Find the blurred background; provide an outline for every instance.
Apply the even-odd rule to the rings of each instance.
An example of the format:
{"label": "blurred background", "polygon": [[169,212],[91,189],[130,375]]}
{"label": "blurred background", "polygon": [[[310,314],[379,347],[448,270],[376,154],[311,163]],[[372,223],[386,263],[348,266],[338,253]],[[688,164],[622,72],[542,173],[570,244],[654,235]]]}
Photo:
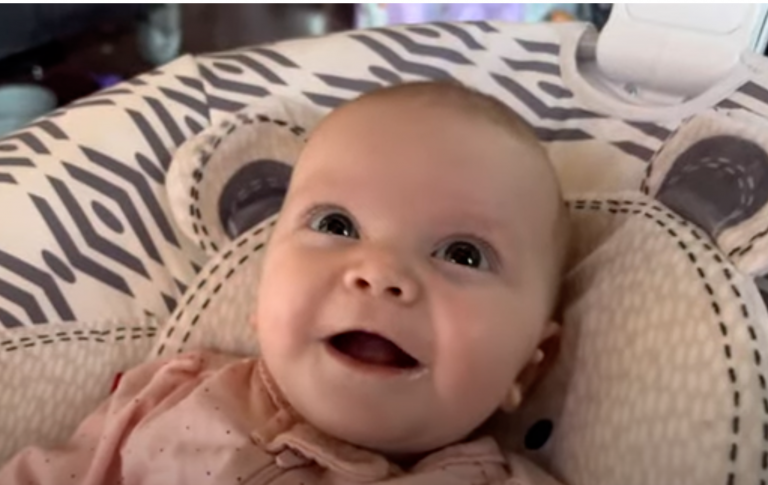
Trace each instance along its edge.
{"label": "blurred background", "polygon": [[503,20],[519,22],[586,20],[602,26],[610,11],[610,4],[466,4],[165,4],[143,5],[119,4],[0,4],[0,135],[48,111],[188,53],[197,54],[297,37],[313,36],[342,30],[441,20]]}

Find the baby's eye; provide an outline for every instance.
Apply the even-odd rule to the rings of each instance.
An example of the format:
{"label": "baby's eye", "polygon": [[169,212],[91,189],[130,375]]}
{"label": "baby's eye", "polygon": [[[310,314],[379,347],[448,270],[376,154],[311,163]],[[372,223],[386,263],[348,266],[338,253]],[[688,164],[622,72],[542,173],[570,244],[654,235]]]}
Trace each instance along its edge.
{"label": "baby's eye", "polygon": [[433,257],[443,259],[451,263],[455,264],[483,270],[489,269],[489,262],[479,247],[473,243],[465,241],[452,241],[442,246],[433,253]]}
{"label": "baby's eye", "polygon": [[349,238],[358,238],[359,236],[354,224],[348,216],[337,212],[332,213],[327,213],[315,219],[311,222],[311,228],[319,232]]}

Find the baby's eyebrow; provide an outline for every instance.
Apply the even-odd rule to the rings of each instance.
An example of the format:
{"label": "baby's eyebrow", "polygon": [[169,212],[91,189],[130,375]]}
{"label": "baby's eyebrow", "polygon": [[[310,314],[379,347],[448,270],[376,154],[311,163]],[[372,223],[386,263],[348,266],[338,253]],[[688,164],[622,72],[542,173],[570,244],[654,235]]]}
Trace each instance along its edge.
{"label": "baby's eyebrow", "polygon": [[[488,233],[496,231],[506,223],[508,222],[503,219],[490,214],[485,209],[481,208],[473,209],[470,204],[462,204],[463,207],[455,208],[446,214],[446,218],[451,222],[475,228],[476,230]],[[435,219],[439,220],[442,218],[438,217]]]}
{"label": "baby's eyebrow", "polygon": [[500,220],[468,211],[462,211],[450,215],[444,219],[436,218],[434,220],[438,228],[448,236],[455,234],[461,235],[462,234],[474,236],[484,240],[491,245],[496,246],[503,244],[508,244],[513,237],[509,232],[504,230],[505,222]]}

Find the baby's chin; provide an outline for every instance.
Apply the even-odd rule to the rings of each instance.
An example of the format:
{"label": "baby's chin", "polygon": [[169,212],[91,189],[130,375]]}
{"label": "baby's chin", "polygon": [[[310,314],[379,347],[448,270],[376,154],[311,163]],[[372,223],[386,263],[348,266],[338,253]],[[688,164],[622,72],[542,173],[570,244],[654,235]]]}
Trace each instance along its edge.
{"label": "baby's chin", "polygon": [[324,352],[306,353],[287,360],[281,352],[270,352],[271,348],[263,348],[263,355],[269,371],[287,403],[310,425],[330,437],[389,456],[410,456],[426,453],[465,440],[494,410],[477,406],[477,401],[448,400],[436,389],[431,372],[403,376],[359,371],[356,366],[348,367],[337,359],[331,359]]}

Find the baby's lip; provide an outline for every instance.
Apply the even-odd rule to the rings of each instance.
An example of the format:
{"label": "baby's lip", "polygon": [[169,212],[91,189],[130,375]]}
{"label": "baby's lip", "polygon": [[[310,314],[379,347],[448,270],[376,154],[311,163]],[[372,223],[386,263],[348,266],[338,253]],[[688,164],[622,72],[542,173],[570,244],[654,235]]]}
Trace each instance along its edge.
{"label": "baby's lip", "polygon": [[327,343],[336,352],[351,360],[363,365],[393,371],[411,371],[422,367],[421,362],[392,340],[377,333],[361,330],[352,330],[335,334],[327,339]]}

